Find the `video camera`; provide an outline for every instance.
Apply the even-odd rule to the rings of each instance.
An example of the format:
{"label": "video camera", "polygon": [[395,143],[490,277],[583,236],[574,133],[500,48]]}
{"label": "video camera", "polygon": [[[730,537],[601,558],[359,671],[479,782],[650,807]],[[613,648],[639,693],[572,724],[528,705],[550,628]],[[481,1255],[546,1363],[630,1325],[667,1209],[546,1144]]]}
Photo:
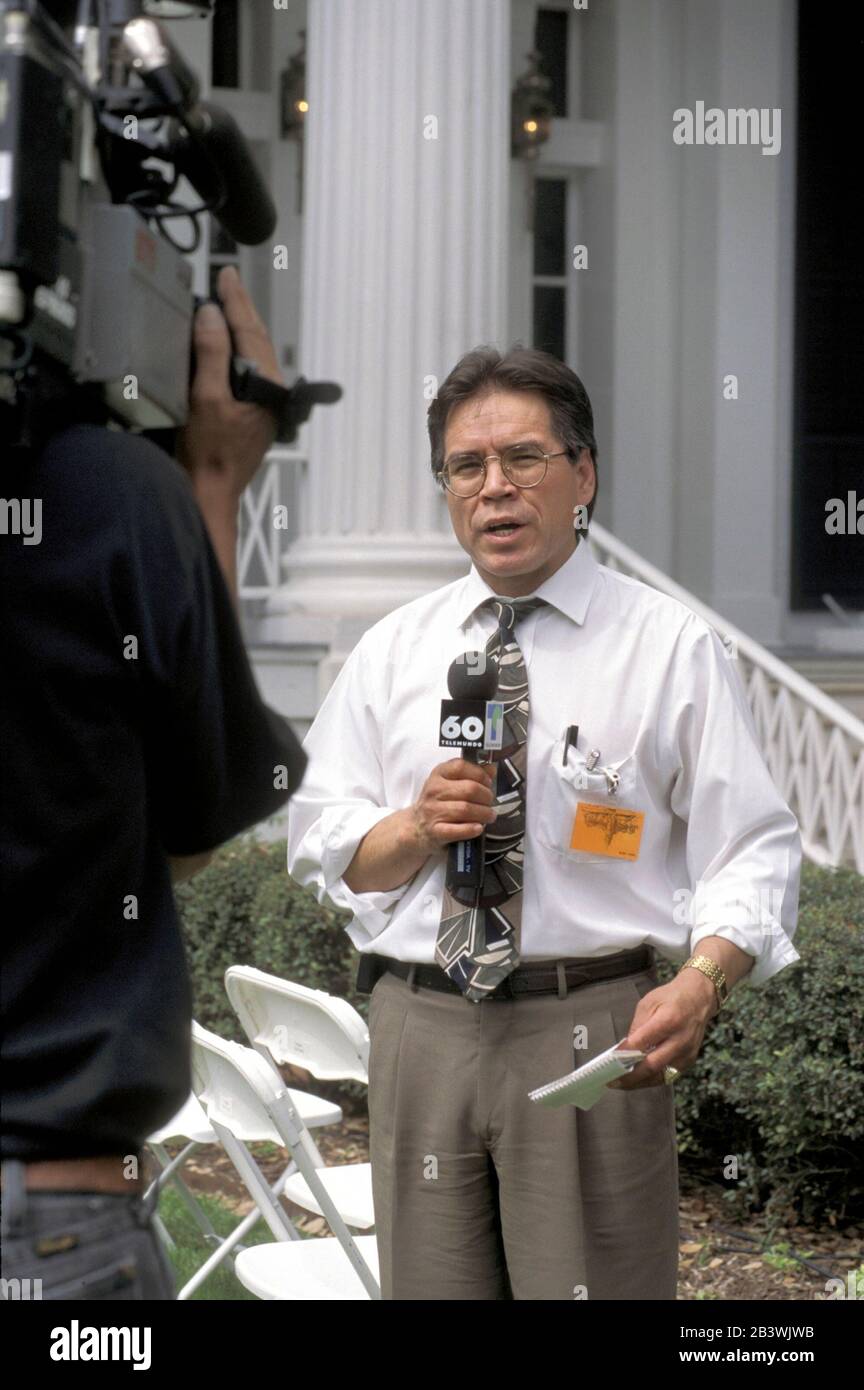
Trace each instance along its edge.
{"label": "video camera", "polygon": [[[196,305],[188,256],[199,246],[202,215],[211,212],[234,241],[253,246],[269,239],[276,226],[276,211],[240,128],[226,110],[201,98],[198,79],[178,51],[158,15],[209,14],[213,4],[154,0],[79,0],[72,39],[52,17],[50,0],[0,0],[0,436],[7,445],[33,449],[78,407],[85,418],[102,418],[139,430],[171,430],[185,422],[188,404],[192,320]],[[277,416],[277,440],[290,443],[316,403],[332,403],[342,395],[336,383],[298,380],[288,389],[258,375],[254,363],[235,356],[230,367],[234,396],[266,406]],[[173,198],[183,175],[201,201],[191,208]],[[168,227],[182,217],[192,226],[188,245],[176,242]]]}

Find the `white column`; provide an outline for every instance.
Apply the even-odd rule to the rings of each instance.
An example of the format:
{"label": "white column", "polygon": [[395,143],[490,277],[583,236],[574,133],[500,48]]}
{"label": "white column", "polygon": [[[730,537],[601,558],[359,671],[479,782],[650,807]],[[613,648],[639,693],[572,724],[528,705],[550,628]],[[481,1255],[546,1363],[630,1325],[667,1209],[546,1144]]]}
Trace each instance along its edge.
{"label": "white column", "polygon": [[[612,526],[616,534],[668,573],[674,566],[674,519],[670,502],[674,479],[678,328],[680,311],[677,265],[679,239],[676,219],[678,188],[669,97],[679,61],[681,12],[665,0],[642,0],[637,6],[618,4],[615,13],[615,45],[610,74],[615,90],[610,147],[613,203],[607,232],[613,259],[612,324],[615,345],[610,380],[601,384],[611,392],[612,436],[607,445]],[[594,216],[603,216],[603,203]]]}
{"label": "white column", "polygon": [[788,601],[787,570],[791,527],[794,259],[794,222],[795,138],[796,6],[789,0],[769,0],[753,6],[738,0],[725,14],[720,72],[723,108],[754,106],[781,110],[782,147],[779,155],[734,159],[735,150],[721,150],[718,210],[718,303],[716,347],[717,375],[738,375],[740,400],[720,403],[716,418],[717,482],[715,491],[713,591],[717,606],[734,623],[746,618],[749,631],[761,641],[778,642]]}
{"label": "white column", "polygon": [[[675,105],[693,109],[700,98],[707,107],[782,109],[781,153],[767,156],[752,146],[681,147],[680,237],[682,320],[680,348],[679,471],[676,493],[676,577],[730,620],[769,645],[781,639],[787,603],[788,536],[790,525],[794,230],[795,124],[795,7],[791,0],[729,0],[719,7],[688,0],[684,33],[684,70]],[[738,399],[724,398],[724,378],[737,377]]]}
{"label": "white column", "polygon": [[265,629],[270,640],[302,639],[316,616],[346,617],[355,626],[460,575],[471,562],[451,536],[446,504],[431,478],[426,421],[428,378],[443,379],[462,353],[481,342],[506,346],[507,201],[509,168],[509,0],[315,0],[308,10],[308,90],[301,361],[304,376],[336,379],[345,389],[341,403],[314,411],[306,435],[308,457],[299,538],[286,553],[285,583],[270,600]]}
{"label": "white column", "polygon": [[[760,641],[778,641],[785,609],[791,458],[790,440],[792,364],[795,7],[792,0],[680,0],[614,0],[586,12],[589,59],[585,66],[588,110],[609,120],[608,159],[585,178],[583,228],[591,270],[581,273],[581,360],[598,427],[600,496],[598,516],[617,536]],[[697,101],[721,108],[782,108],[782,151],[775,157],[745,146],[679,146],[672,141],[674,110],[694,110]],[[739,400],[724,399],[724,376],[738,376]]]}

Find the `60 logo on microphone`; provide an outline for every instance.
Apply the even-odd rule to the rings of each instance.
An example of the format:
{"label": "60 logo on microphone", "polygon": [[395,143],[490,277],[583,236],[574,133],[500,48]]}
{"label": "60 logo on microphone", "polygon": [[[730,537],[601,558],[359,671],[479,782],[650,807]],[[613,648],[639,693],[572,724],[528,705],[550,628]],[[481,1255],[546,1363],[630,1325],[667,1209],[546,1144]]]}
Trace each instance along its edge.
{"label": "60 logo on microphone", "polygon": [[477,715],[470,714],[460,720],[458,715],[453,714],[444,719],[441,729],[441,737],[448,742],[474,744],[481,742],[485,729],[485,720]]}
{"label": "60 logo on microphone", "polygon": [[479,750],[501,749],[503,741],[503,702],[497,701],[469,700],[442,700],[439,743],[441,747],[462,748],[471,748]]}

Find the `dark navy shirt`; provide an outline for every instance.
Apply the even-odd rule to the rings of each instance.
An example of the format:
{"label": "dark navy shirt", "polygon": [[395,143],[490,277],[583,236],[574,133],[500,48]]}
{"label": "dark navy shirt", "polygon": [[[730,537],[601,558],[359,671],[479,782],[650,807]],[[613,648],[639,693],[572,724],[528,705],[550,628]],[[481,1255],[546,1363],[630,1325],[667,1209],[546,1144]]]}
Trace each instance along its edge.
{"label": "dark navy shirt", "polygon": [[189,1091],[190,984],[166,856],[204,852],[276,811],[300,783],[306,759],[290,727],[258,695],[224,579],[186,473],[148,439],[78,424],[56,436],[33,461],[2,468],[2,496],[41,501],[41,539],[26,545],[22,534],[0,535],[2,780],[0,823],[4,891],[3,966],[3,1156],[30,1159],[132,1152],[179,1108]]}

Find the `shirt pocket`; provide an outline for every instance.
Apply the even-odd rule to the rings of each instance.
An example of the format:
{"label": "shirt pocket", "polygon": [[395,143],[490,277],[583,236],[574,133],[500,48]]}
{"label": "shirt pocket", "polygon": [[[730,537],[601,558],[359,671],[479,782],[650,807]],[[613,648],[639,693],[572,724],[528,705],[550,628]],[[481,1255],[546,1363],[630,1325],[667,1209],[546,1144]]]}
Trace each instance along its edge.
{"label": "shirt pocket", "polygon": [[[585,753],[571,746],[564,761],[565,734],[553,745],[540,785],[536,790],[538,805],[536,828],[537,838],[543,846],[571,863],[613,869],[625,869],[634,859],[570,847],[578,806],[583,802],[588,809],[583,814],[591,828],[609,840],[627,846],[630,835],[638,838],[641,824],[631,815],[636,810],[637,772],[635,751],[623,756],[600,760],[594,768],[589,770]],[[535,794],[529,786],[528,796]]]}

